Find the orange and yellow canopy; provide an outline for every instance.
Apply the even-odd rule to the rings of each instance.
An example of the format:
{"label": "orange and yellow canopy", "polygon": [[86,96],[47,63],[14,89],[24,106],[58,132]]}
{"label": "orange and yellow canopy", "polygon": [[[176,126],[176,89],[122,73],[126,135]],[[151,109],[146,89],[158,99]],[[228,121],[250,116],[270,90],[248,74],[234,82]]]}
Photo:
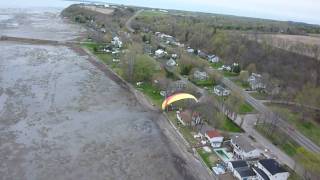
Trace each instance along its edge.
{"label": "orange and yellow canopy", "polygon": [[197,102],[198,102],[197,98],[190,94],[186,93],[177,93],[179,94],[175,94],[170,96],[163,101],[162,106],[162,110],[165,110],[166,107],[174,102],[184,99],[193,99]]}

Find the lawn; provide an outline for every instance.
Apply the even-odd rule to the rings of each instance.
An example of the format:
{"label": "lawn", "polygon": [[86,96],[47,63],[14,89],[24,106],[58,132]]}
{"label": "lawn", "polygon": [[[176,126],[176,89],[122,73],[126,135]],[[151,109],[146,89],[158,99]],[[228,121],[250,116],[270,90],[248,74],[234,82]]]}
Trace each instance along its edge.
{"label": "lawn", "polygon": [[[320,145],[320,133],[319,128],[320,130],[320,124],[316,122],[310,117],[306,117],[306,120],[303,121],[301,112],[294,111],[292,106],[281,105],[273,104],[268,103],[267,105],[274,111],[279,113],[281,116],[285,117],[286,120],[298,130],[307,137],[311,139],[312,141],[318,145]],[[311,113],[313,112],[308,112]]]}
{"label": "lawn", "polygon": [[237,133],[243,132],[243,130],[236,124],[230,119],[226,117],[225,121],[223,121],[222,127],[220,129],[224,131],[232,132]]}
{"label": "lawn", "polygon": [[210,153],[205,151],[201,148],[197,149],[197,151],[200,156],[209,169],[210,169],[216,164],[218,160],[217,156],[213,153],[212,152]]}
{"label": "lawn", "polygon": [[210,64],[212,68],[217,69],[221,67],[222,67],[223,63],[220,61],[221,62],[213,63]]}
{"label": "lawn", "polygon": [[233,82],[242,88],[246,90],[246,89],[250,89],[250,86],[248,82],[244,82],[238,79],[234,80]]}
{"label": "lawn", "polygon": [[169,119],[179,131],[190,145],[194,145],[197,144],[197,140],[193,137],[192,132],[192,130],[190,128],[182,126],[181,124],[178,124],[178,121],[176,117],[176,113],[174,112],[167,112],[168,117]]}
{"label": "lawn", "polygon": [[214,86],[214,82],[211,80],[201,80],[203,81],[197,80],[199,81],[190,81],[192,82],[196,85],[200,87],[207,87]]}
{"label": "lawn", "polygon": [[165,98],[160,95],[160,91],[157,88],[153,86],[149,83],[143,83],[142,85],[138,86],[135,87],[142,92],[148,97],[149,97],[153,104],[154,104],[158,107],[160,108],[164,99]]}
{"label": "lawn", "polygon": [[[114,70],[120,71],[121,70],[116,68],[118,64],[119,63],[113,62],[113,60],[114,59],[111,54],[105,53],[98,53],[94,51],[94,49],[99,47],[101,45],[97,43],[87,43],[83,44],[83,47],[89,50],[97,57],[103,62]],[[122,73],[120,72],[119,72],[120,74],[119,75]]]}
{"label": "lawn", "polygon": [[239,108],[239,114],[244,114],[253,113],[255,111],[254,107],[249,104],[245,102],[245,103],[242,104]]}
{"label": "lawn", "polygon": [[157,16],[167,16],[168,14],[169,13],[159,11],[145,10],[138,16],[150,17]]}
{"label": "lawn", "polygon": [[267,100],[269,96],[268,95],[268,94],[261,92],[251,92],[250,95],[256,99],[259,100]]}
{"label": "lawn", "polygon": [[239,75],[240,74],[228,71],[223,71],[223,76],[226,77],[235,77]]}
{"label": "lawn", "polygon": [[[259,125],[256,128],[260,133],[270,140],[273,144],[277,146],[288,155],[292,157],[297,154],[297,148],[298,150],[299,146],[298,144],[294,142],[294,140],[289,137],[285,134],[279,130],[276,129],[270,133],[270,126],[268,125],[263,125],[265,126]],[[264,127],[266,128],[263,128]]]}

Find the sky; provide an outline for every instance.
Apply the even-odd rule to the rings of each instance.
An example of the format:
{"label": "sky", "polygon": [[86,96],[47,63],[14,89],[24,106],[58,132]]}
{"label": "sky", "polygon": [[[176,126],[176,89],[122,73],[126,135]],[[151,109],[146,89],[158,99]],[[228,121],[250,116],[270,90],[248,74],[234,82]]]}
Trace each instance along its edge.
{"label": "sky", "polygon": [[[174,9],[196,11],[225,14],[252,17],[271,19],[289,21],[295,21],[316,24],[320,24],[320,0],[249,0],[106,0],[97,0],[113,3],[129,5],[133,5],[167,9]],[[71,2],[65,2],[62,0],[0,0],[0,7],[39,7],[63,7],[69,5]]]}

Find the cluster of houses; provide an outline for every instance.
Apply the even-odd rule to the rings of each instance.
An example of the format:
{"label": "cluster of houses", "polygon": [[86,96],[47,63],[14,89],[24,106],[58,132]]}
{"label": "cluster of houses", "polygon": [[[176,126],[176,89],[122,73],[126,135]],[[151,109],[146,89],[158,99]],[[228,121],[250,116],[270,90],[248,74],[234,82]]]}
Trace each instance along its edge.
{"label": "cluster of houses", "polygon": [[[185,45],[181,43],[174,37],[170,35],[168,35],[164,33],[159,32],[155,32],[155,37],[161,42],[165,43],[165,44],[177,46],[183,48]],[[187,52],[192,54],[196,54],[201,58],[206,59],[210,62],[212,63],[216,63],[220,61],[220,58],[216,55],[212,54],[208,55],[208,54],[200,50],[195,50],[190,47],[187,47],[186,50]],[[167,55],[168,55],[168,53],[162,49],[159,49],[155,51],[155,57],[157,58],[161,58]],[[175,58],[171,58],[174,59],[175,61]]]}
{"label": "cluster of houses", "polygon": [[220,160],[218,164],[214,167],[211,168],[215,174],[219,176],[227,173],[232,174],[233,177],[240,180],[286,180],[290,176],[289,172],[282,167],[275,159],[270,158],[260,149],[255,147],[251,142],[249,137],[241,134],[237,135],[233,135],[230,139],[226,139],[219,131],[209,127],[202,122],[201,115],[197,112],[193,112],[190,110],[186,110],[182,111],[177,111],[177,120],[182,125],[191,127],[199,132],[193,136],[194,138],[199,139],[201,146],[206,152],[212,152],[216,153]]}

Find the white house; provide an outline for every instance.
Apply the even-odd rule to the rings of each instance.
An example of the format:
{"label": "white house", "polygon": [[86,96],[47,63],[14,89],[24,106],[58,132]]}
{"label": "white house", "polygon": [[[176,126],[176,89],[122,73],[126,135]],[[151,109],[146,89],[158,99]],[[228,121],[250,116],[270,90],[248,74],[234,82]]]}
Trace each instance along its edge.
{"label": "white house", "polygon": [[201,71],[197,70],[195,71],[194,71],[193,75],[196,80],[202,80],[200,81],[206,80],[210,77],[208,75],[205,71]]}
{"label": "white house", "polygon": [[194,53],[194,49],[190,48],[189,46],[187,49],[188,54],[189,53]]}
{"label": "white house", "polygon": [[195,112],[192,113],[190,110],[186,110],[181,112],[179,111],[176,112],[177,116],[177,118],[182,125],[187,126],[194,126],[200,123],[201,121],[201,119],[199,113]]}
{"label": "white house", "polygon": [[167,66],[171,67],[176,65],[175,59],[174,61],[171,57],[166,63]]}
{"label": "white house", "polygon": [[230,95],[230,93],[231,91],[225,88],[220,85],[218,85],[214,87],[214,93],[219,96],[226,96]]}
{"label": "white house", "polygon": [[230,66],[226,65],[222,65],[219,69],[218,67],[218,70],[229,71],[233,70],[232,69]]}
{"label": "white house", "polygon": [[262,76],[260,74],[252,73],[250,77],[249,76],[248,81],[252,90],[265,89],[266,87],[267,86],[263,83],[262,78]]}
{"label": "white house", "polygon": [[112,39],[111,44],[118,48],[121,48],[123,44],[119,37],[117,36],[116,36]]}
{"label": "white house", "polygon": [[155,51],[155,55],[157,58],[161,58],[162,57],[167,54],[166,53],[164,50],[160,49],[159,49]]}
{"label": "white house", "polygon": [[214,55],[208,55],[208,61],[212,63],[216,63],[220,61],[220,58],[218,56]]}
{"label": "white house", "polygon": [[213,148],[217,148],[220,147],[223,141],[224,137],[216,130],[208,130],[210,131],[206,131],[205,136],[209,141],[211,145]]}
{"label": "white house", "polygon": [[254,171],[256,172],[258,180],[287,180],[290,174],[275,160],[273,159],[262,159],[264,160],[259,160],[256,167],[254,167]]}
{"label": "white house", "polygon": [[233,152],[236,158],[243,159],[243,160],[257,158],[261,156],[261,150],[254,147],[249,141],[250,141],[249,138],[246,137],[242,135],[239,136],[237,135],[231,138],[231,144],[233,148]]}
{"label": "white house", "polygon": [[240,180],[256,180],[256,173],[251,169],[246,161],[240,160],[238,161],[232,161],[228,162],[228,169],[232,172],[233,176]]}

